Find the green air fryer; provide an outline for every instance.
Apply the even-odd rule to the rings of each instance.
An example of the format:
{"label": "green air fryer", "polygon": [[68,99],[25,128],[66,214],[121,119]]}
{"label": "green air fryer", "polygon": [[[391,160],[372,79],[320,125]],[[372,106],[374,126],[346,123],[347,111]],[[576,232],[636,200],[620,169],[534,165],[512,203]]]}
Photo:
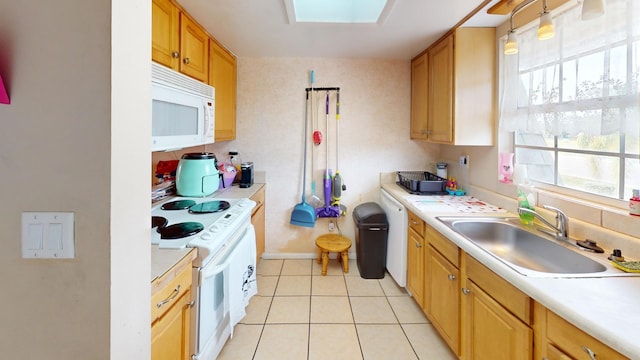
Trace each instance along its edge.
{"label": "green air fryer", "polygon": [[217,160],[214,153],[200,152],[202,153],[187,153],[182,156],[178,164],[176,175],[176,189],[178,195],[188,197],[205,197],[215,192],[219,187],[220,177],[217,165]]}

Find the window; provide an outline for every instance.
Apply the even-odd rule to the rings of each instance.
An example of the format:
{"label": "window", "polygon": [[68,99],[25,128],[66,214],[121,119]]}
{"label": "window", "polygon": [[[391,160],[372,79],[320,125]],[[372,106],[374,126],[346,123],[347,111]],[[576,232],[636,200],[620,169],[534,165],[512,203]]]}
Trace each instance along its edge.
{"label": "window", "polygon": [[501,126],[503,130],[514,131],[515,162],[526,166],[528,175],[532,180],[617,199],[629,198],[633,188],[640,188],[640,115],[639,110],[640,42],[640,2],[636,0],[608,0],[605,16],[583,22],[580,18],[580,6],[575,6],[555,16],[556,36],[549,40],[537,40],[535,26],[518,34],[519,53],[515,55],[504,55],[501,104]]}

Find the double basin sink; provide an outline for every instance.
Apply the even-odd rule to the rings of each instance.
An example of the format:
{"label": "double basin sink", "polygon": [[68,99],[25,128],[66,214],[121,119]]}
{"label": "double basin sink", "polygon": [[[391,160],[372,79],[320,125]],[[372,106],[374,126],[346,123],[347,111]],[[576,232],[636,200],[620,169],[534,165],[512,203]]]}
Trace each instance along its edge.
{"label": "double basin sink", "polygon": [[536,228],[521,225],[518,217],[475,217],[453,216],[441,216],[436,218],[454,231],[516,271],[526,276],[535,277],[591,277],[636,276],[640,274],[626,273],[612,266],[607,258],[607,254],[602,254],[593,253],[582,250],[570,239],[559,240],[544,233]]}

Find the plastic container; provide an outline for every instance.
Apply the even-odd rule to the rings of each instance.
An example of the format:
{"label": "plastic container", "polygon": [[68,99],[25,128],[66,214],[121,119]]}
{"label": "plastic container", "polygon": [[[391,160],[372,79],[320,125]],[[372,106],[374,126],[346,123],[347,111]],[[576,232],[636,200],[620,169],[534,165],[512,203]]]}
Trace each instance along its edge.
{"label": "plastic container", "polygon": [[438,162],[436,165],[437,170],[435,174],[441,178],[447,179],[447,170],[448,164],[444,162]]}
{"label": "plastic container", "polygon": [[353,211],[353,217],[356,227],[355,241],[356,243],[357,265],[361,277],[367,279],[379,279],[384,278],[386,266],[387,246],[388,233],[389,225],[386,214],[379,204],[372,202],[368,202],[356,206]]}
{"label": "plastic container", "polygon": [[629,202],[630,214],[636,216],[640,216],[640,191],[639,189],[635,189],[634,188],[632,197]]}
{"label": "plastic container", "polygon": [[[526,166],[519,164],[514,166],[513,179],[517,184],[517,193],[518,207],[520,207],[535,210],[537,196],[534,185],[529,181]],[[529,213],[520,213],[520,219],[521,223],[527,225],[532,225],[534,221],[534,215]]]}

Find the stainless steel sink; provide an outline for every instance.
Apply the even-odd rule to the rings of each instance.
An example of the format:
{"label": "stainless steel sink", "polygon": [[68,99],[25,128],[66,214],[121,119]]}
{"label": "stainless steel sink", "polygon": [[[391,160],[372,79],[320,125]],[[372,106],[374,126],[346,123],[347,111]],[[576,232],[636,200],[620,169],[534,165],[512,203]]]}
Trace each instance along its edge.
{"label": "stainless steel sink", "polygon": [[586,253],[569,241],[559,241],[536,230],[520,225],[518,217],[506,217],[488,218],[443,216],[436,218],[453,230],[523,275],[534,277],[595,277],[618,276],[634,276],[612,267],[604,254]]}

